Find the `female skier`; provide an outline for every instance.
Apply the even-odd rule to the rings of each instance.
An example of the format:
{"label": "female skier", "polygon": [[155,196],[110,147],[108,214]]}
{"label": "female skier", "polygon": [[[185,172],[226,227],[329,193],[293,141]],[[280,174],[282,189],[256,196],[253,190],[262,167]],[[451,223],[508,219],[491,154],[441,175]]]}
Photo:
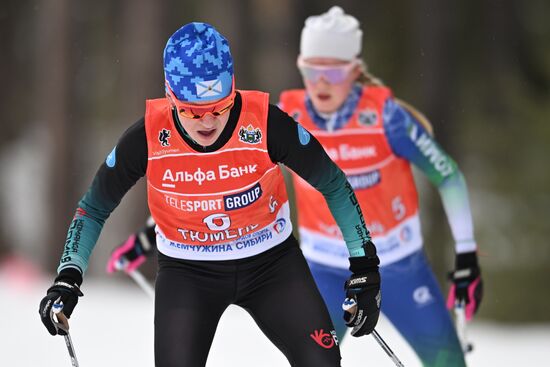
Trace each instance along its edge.
{"label": "female skier", "polygon": [[[412,347],[425,366],[465,366],[463,352],[440,290],[423,251],[417,192],[410,165],[417,167],[439,191],[455,241],[456,266],[448,299],[449,306],[453,307],[456,301],[465,302],[467,319],[471,319],[481,300],[482,289],[466,183],[455,162],[441,148],[434,139],[430,125],[424,116],[412,107],[394,98],[390,89],[368,73],[361,59],[362,32],[355,17],[345,14],[340,7],[333,7],[325,14],[308,17],[301,34],[300,53],[297,62],[306,89],[283,91],[279,106],[315,136],[335,163],[344,171],[358,198],[374,240],[381,263],[381,274],[384,280],[382,311]],[[347,258],[342,234],[318,193],[298,175],[293,174],[296,195],[301,246],[316,282],[328,307],[340,339],[345,335],[345,324],[340,316],[342,284],[349,275]]]}
{"label": "female skier", "polygon": [[80,201],[70,227],[55,281],[40,304],[39,312],[43,323],[52,335],[65,333],[57,325],[52,306],[62,303],[64,315],[70,317],[81,293],[80,286],[92,251],[105,221],[126,193],[140,177],[146,176],[149,208],[156,225],[156,245],[159,254],[155,304],[155,360],[157,366],[204,366],[220,316],[229,304],[237,304],[248,311],[268,338],[281,350],[293,366],[340,366],[340,355],[337,339],[328,313],[292,232],[287,195],[278,163],[283,163],[320,191],[338,224],[349,251],[351,274],[345,296],[358,302],[358,311],[347,321],[355,336],[371,333],[378,319],[380,299],[379,261],[354,193],[344,174],[329,158],[317,140],[291,118],[274,105],[269,105],[266,92],[235,90],[232,58],[227,40],[210,25],[203,23],[190,23],[181,28],[169,38],[164,53],[166,98],[147,100],[145,116],[125,132],[98,171],[88,191]]}

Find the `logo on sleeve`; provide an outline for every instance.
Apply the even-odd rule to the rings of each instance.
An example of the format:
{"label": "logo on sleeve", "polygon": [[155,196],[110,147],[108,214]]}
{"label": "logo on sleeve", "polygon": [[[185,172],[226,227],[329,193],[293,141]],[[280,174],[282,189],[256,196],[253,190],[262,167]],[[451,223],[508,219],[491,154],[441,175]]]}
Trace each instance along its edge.
{"label": "logo on sleeve", "polygon": [[298,129],[298,135],[300,143],[305,146],[306,145],[310,142],[311,137],[310,133],[299,124],[297,125]]}
{"label": "logo on sleeve", "polygon": [[262,136],[262,132],[259,128],[255,128],[250,124],[245,128],[246,127],[241,127],[239,131],[239,137],[240,141],[241,141],[248,144],[257,144],[261,143]]}
{"label": "logo on sleeve", "polygon": [[410,138],[423,155],[428,159],[433,166],[443,177],[447,177],[455,172],[454,162],[442,151],[436,142],[432,140],[431,136],[426,132],[415,124],[411,124],[408,132]]}
{"label": "logo on sleeve", "polygon": [[170,146],[170,144],[168,140],[171,136],[171,131],[163,128],[159,133],[158,139],[161,144],[161,146],[166,147]]}
{"label": "logo on sleeve", "polygon": [[116,164],[116,145],[107,157],[105,162],[108,167],[113,168]]}

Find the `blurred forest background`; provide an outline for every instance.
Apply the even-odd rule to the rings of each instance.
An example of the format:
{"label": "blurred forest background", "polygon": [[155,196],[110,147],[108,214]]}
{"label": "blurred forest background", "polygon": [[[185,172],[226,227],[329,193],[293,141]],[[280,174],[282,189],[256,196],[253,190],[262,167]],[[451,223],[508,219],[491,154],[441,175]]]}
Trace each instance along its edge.
{"label": "blurred forest background", "polygon": [[[229,39],[235,61],[236,81],[239,89],[258,89],[270,92],[273,104],[283,89],[301,87],[301,79],[295,66],[301,29],[306,16],[327,11],[334,4],[360,19],[364,33],[363,56],[371,71],[393,89],[395,95],[421,109],[432,121],[438,141],[457,161],[468,181],[486,291],[480,317],[509,322],[550,322],[550,295],[547,285],[550,275],[550,168],[550,2],[545,0],[411,1],[238,0],[196,1],[108,0],[85,1],[53,0],[48,1],[4,0],[0,4],[0,182],[0,268],[37,269],[37,273],[53,277],[76,204],[86,190],[94,174],[125,129],[143,115],[145,99],[163,96],[162,53],[168,36],[189,21],[209,21]],[[88,269],[88,277],[106,277],[104,268],[111,249],[143,224],[148,214],[143,179],[125,198],[105,226]],[[445,277],[453,263],[453,242],[437,191],[420,175],[423,226],[427,251],[443,287],[447,288]],[[154,276],[153,260],[145,268],[147,275]]]}

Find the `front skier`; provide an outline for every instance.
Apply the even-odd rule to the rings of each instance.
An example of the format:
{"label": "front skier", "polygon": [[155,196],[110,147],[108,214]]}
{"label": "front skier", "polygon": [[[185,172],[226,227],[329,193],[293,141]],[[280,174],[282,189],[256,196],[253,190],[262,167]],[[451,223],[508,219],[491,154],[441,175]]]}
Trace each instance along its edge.
{"label": "front skier", "polygon": [[148,204],[156,225],[156,240],[159,256],[155,303],[155,360],[157,366],[204,366],[220,316],[230,304],[239,305],[248,311],[268,338],[279,348],[293,366],[340,366],[340,353],[330,317],[308,269],[307,264],[292,233],[287,195],[278,163],[284,163],[322,193],[342,232],[350,254],[351,274],[347,295],[355,299],[358,305],[356,316],[347,322],[356,336],[371,333],[377,323],[380,306],[380,290],[379,261],[354,193],[341,170],[332,162],[316,139],[287,115],[268,102],[268,95],[262,92],[235,90],[232,60],[227,40],[211,26],[204,23],[191,23],[182,27],[169,39],[164,52],[166,98],[147,100],[145,116],[127,130],[99,169],[88,191],[80,201],[71,225],[55,281],[40,304],[39,312],[43,323],[52,335],[64,333],[55,326],[52,305],[63,302],[65,316],[70,317],[81,293],[80,286],[92,251],[105,221],[129,189],[143,176],[147,176]]}

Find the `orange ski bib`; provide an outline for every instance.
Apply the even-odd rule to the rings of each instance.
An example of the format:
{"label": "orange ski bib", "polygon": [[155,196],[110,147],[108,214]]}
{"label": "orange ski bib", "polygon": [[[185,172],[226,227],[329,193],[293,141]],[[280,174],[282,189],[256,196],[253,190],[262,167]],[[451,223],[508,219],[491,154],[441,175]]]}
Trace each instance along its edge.
{"label": "orange ski bib", "polygon": [[228,142],[217,151],[205,153],[195,151],[181,138],[174,124],[170,107],[166,99],[147,100],[145,121],[148,149],[147,185],[149,209],[157,225],[157,245],[160,252],[168,256],[185,259],[208,260],[236,259],[256,255],[284,241],[293,232],[289,216],[288,200],[283,178],[279,167],[270,160],[267,149],[267,125],[268,95],[257,91],[239,91],[242,98],[242,108],[234,133]]}
{"label": "orange ski bib", "polygon": [[[386,138],[382,119],[383,107],[386,100],[391,97],[391,91],[383,87],[365,87],[355,112],[343,128],[330,132],[317,127],[308,115],[305,105],[305,90],[295,90],[284,92],[280,101],[282,108],[318,139],[331,159],[343,170],[354,190],[362,209],[382,264],[394,262],[419,249],[422,244],[418,214],[418,197],[409,162],[394,155]],[[348,253],[340,231],[321,194],[294,173],[293,178],[296,192],[300,238],[304,254],[308,259],[327,265],[344,268],[348,268]]]}

